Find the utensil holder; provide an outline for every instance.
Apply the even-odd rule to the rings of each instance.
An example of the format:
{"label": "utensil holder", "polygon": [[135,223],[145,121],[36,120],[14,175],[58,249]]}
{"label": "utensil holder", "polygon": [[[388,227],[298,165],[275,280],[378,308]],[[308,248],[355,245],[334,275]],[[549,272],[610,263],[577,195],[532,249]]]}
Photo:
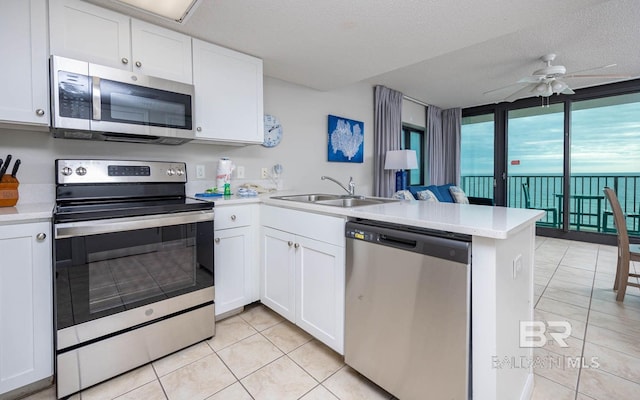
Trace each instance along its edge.
{"label": "utensil holder", "polygon": [[0,177],[0,207],[9,207],[14,206],[17,204],[19,197],[18,187],[20,182],[15,178],[10,175],[5,174],[4,176]]}

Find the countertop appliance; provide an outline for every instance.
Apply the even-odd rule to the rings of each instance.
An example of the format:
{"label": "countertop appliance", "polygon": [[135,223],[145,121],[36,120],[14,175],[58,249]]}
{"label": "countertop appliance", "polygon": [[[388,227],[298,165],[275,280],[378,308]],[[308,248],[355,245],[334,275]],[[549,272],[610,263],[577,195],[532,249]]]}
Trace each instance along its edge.
{"label": "countertop appliance", "polygon": [[178,145],[192,140],[196,137],[193,130],[194,90],[193,85],[138,74],[134,72],[112,68],[57,56],[52,56],[50,60],[51,104],[51,130],[54,137],[80,139]]}
{"label": "countertop appliance", "polygon": [[470,320],[471,238],[468,236],[371,221],[352,221],[346,223],[346,279],[345,362],[359,372],[398,398],[405,400],[439,399],[460,400],[471,398],[470,365]]}
{"label": "countertop appliance", "polygon": [[55,274],[56,366],[57,396],[64,397],[212,336],[215,332],[214,305],[214,240],[213,235],[214,203],[185,197],[186,165],[180,162],[95,160],[56,160],[56,204],[53,217]]}

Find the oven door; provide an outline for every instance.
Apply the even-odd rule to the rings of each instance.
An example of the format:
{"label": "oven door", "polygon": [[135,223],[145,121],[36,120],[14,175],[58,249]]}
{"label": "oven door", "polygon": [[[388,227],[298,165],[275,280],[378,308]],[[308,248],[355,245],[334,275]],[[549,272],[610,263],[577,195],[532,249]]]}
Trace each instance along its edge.
{"label": "oven door", "polygon": [[213,210],[54,224],[55,248],[56,312],[58,336],[57,350],[144,324],[213,302],[214,290],[213,261]]}

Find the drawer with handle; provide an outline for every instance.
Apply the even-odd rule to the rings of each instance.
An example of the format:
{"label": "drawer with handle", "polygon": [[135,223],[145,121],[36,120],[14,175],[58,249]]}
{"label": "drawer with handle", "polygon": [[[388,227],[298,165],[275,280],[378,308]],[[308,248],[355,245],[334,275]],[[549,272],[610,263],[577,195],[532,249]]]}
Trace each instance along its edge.
{"label": "drawer with handle", "polygon": [[252,220],[252,207],[244,206],[220,206],[215,208],[215,214],[214,229],[217,230],[246,226],[250,225]]}

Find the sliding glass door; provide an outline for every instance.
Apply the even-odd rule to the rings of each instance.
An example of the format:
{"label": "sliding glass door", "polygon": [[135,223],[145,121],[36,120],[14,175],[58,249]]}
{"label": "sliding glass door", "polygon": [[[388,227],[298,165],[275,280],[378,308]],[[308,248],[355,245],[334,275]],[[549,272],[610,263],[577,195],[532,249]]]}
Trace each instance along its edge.
{"label": "sliding glass door", "polygon": [[616,193],[622,208],[627,217],[627,227],[630,235],[640,235],[640,93],[571,102],[571,186],[580,218],[573,221],[571,228],[582,231],[592,231],[608,233],[615,232],[611,210],[603,194],[603,187],[611,187]]}
{"label": "sliding glass door", "polygon": [[538,106],[508,111],[507,133],[507,206],[511,207],[540,209],[545,211],[545,215],[538,225],[556,228],[560,226],[561,216],[560,210],[563,198],[564,122],[564,112],[562,104],[554,104],[547,107]]}

